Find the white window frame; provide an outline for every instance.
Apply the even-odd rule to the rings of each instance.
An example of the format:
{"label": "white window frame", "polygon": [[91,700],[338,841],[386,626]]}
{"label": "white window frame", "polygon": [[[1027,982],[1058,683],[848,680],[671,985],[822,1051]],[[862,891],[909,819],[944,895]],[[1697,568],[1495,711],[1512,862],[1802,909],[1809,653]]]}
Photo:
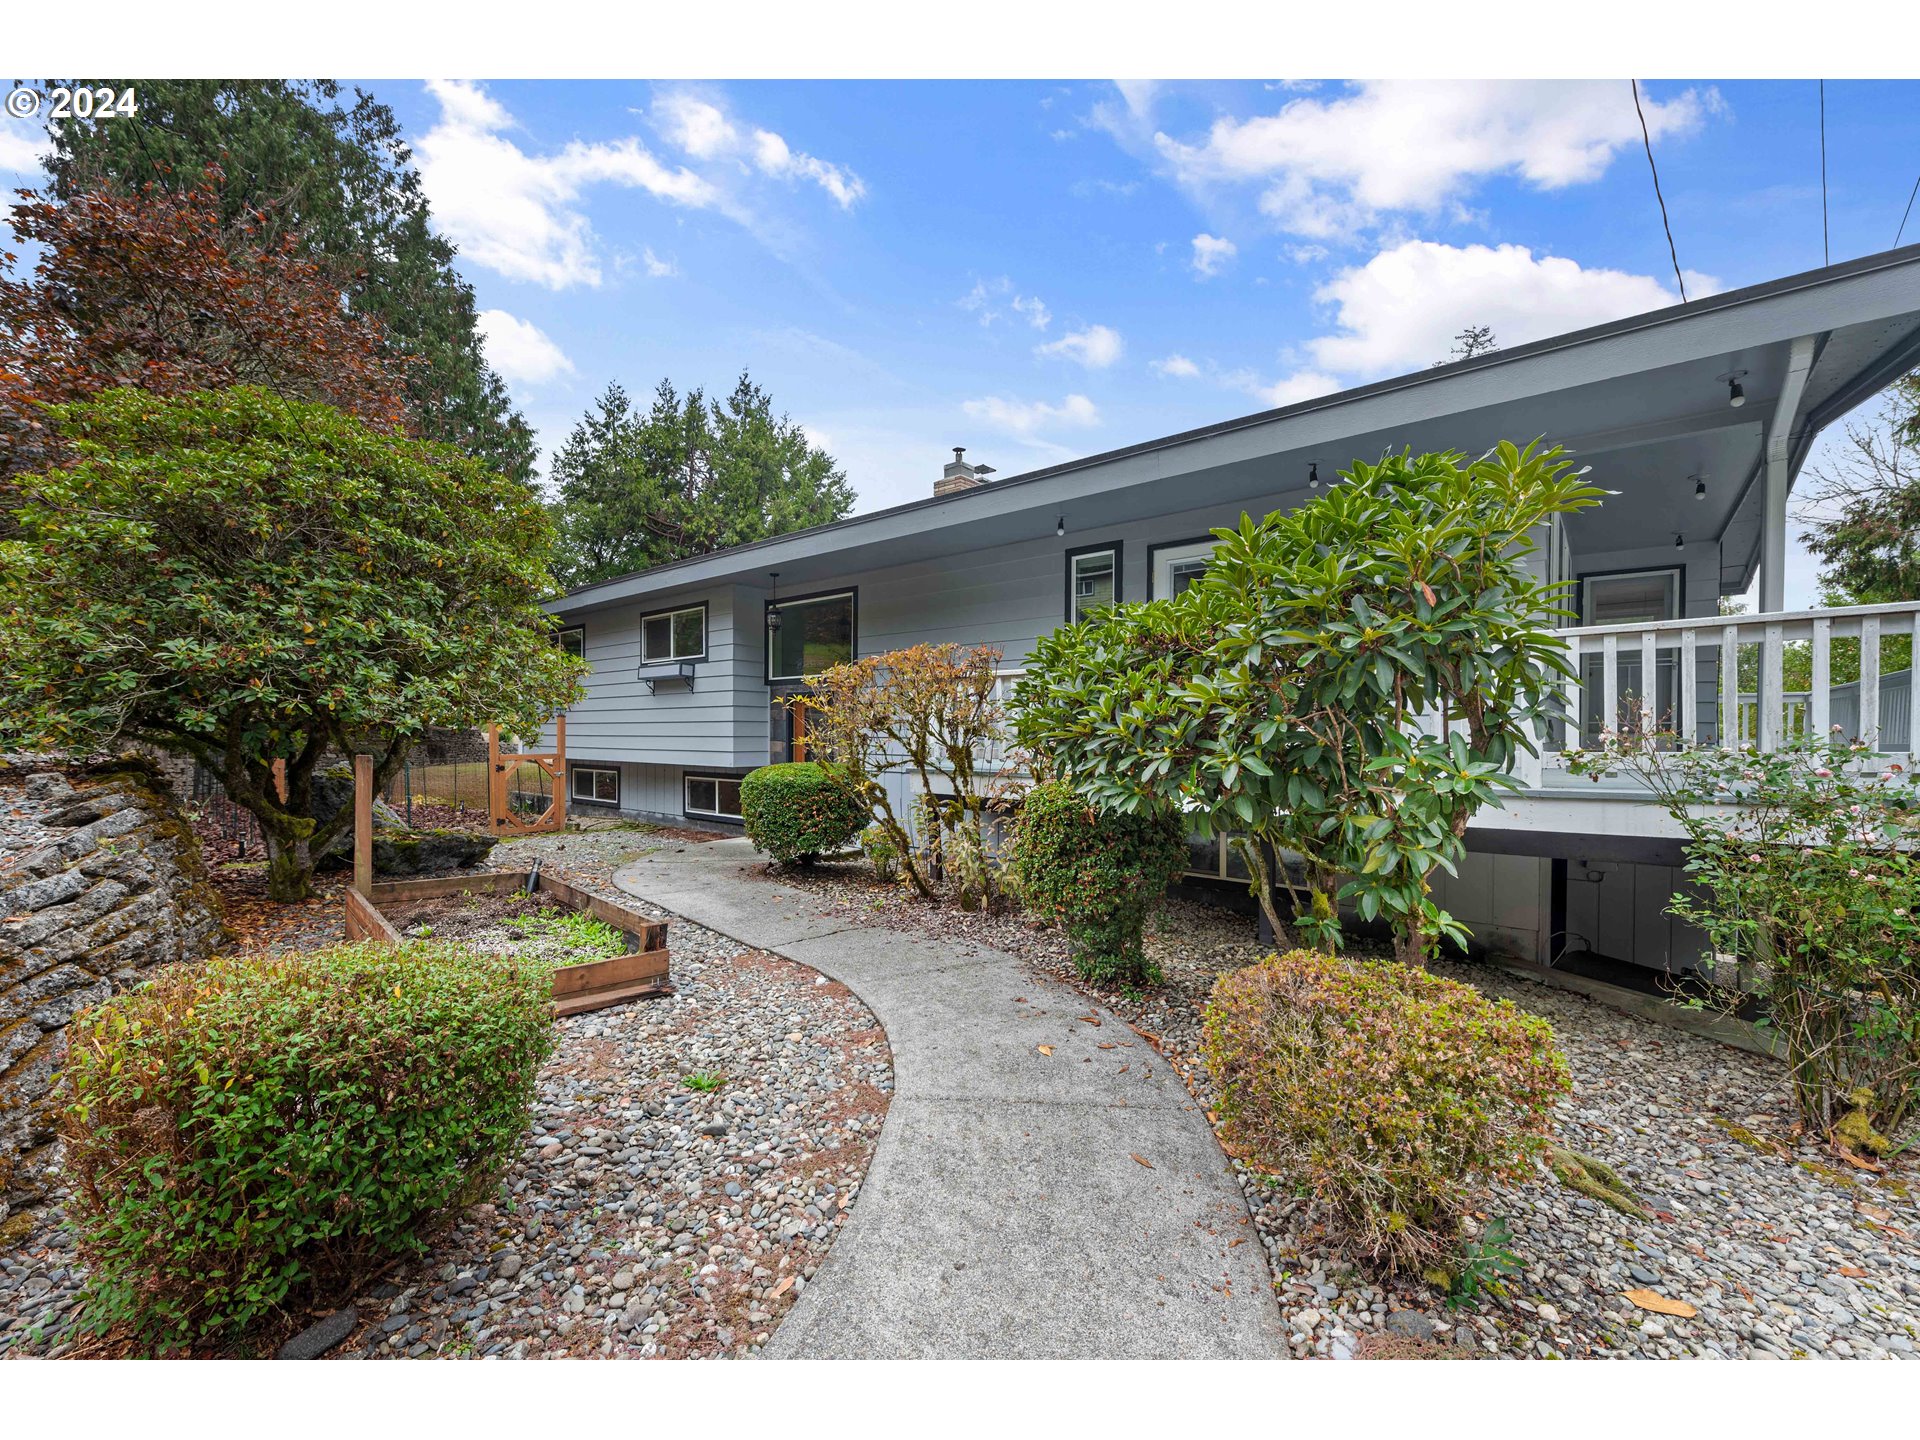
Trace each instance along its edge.
{"label": "white window frame", "polygon": [[582,624],[561,628],[555,632],[555,643],[568,653],[579,658],[585,659],[585,628]]}
{"label": "white window frame", "polygon": [[[1656,566],[1630,571],[1585,574],[1580,577],[1580,618],[1582,626],[1616,623],[1647,623],[1682,618],[1685,604],[1683,568],[1679,566]],[[1648,578],[1659,577],[1668,583],[1668,613],[1663,616],[1633,621],[1600,621],[1593,618],[1593,588],[1595,584]]]}
{"label": "white window frame", "polygon": [[789,611],[834,600],[845,600],[850,611],[849,660],[859,657],[859,608],[857,587],[844,588],[771,601],[766,605],[767,641],[765,656],[765,681],[769,684],[787,684],[804,680],[804,674],[782,675],[774,673],[773,657],[777,647],[776,633],[771,629],[771,616],[777,611],[781,614],[783,628],[790,618]]}
{"label": "white window frame", "polygon": [[[738,788],[742,778],[738,776],[695,772],[683,773],[683,813],[690,818],[715,819],[742,823],[744,816],[719,809],[721,783],[729,783]],[[715,809],[699,809],[694,805],[691,793],[691,787],[695,780],[714,783]]]}
{"label": "white window frame", "polygon": [[1215,537],[1184,544],[1172,544],[1154,547],[1150,579],[1150,599],[1172,598],[1171,570],[1175,565],[1198,559],[1210,560],[1219,543]]}
{"label": "white window frame", "polygon": [[1112,606],[1118,606],[1122,601],[1122,545],[1118,541],[1075,548],[1066,554],[1066,618],[1068,623],[1079,623],[1084,617],[1082,613],[1079,569],[1081,562],[1098,559],[1103,556],[1110,560],[1112,568]]}
{"label": "white window frame", "polygon": [[[708,607],[706,601],[669,610],[650,612],[641,616],[640,633],[642,658],[641,663],[645,665],[673,663],[683,661],[702,661],[707,658],[708,644]],[[697,652],[658,654],[648,651],[646,636],[648,622],[664,619],[668,622],[670,652],[675,644],[674,623],[680,615],[698,612],[701,618],[700,644]]]}
{"label": "white window frame", "polygon": [[[569,801],[617,808],[620,802],[620,772],[617,767],[576,765],[569,769]],[[613,799],[598,798],[593,792],[596,787],[590,781],[587,793],[581,794],[580,783],[582,777],[609,775],[613,777]]]}

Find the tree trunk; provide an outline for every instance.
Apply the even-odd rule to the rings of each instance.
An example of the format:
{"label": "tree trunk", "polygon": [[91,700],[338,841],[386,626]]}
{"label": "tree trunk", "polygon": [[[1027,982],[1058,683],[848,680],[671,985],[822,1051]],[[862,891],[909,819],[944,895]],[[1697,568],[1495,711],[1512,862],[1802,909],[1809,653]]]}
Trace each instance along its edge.
{"label": "tree trunk", "polygon": [[295,903],[310,898],[313,893],[313,863],[307,839],[290,830],[270,829],[263,825],[269,857],[267,876],[269,898],[282,903]]}
{"label": "tree trunk", "polygon": [[1394,932],[1394,957],[1398,962],[1422,969],[1427,967],[1427,938],[1411,925],[1396,925]]}

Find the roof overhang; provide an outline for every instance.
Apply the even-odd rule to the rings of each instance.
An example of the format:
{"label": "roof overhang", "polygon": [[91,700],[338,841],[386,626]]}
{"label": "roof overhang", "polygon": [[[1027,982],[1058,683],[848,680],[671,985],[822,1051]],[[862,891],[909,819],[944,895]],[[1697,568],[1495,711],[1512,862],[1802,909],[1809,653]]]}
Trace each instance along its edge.
{"label": "roof overhang", "polygon": [[[681,588],[728,583],[763,585],[768,571],[779,571],[781,589],[797,591],[859,571],[1051,535],[1060,515],[1076,535],[1169,512],[1273,497],[1303,487],[1309,460],[1332,467],[1403,448],[1477,452],[1504,438],[1523,443],[1540,435],[1581,455],[1623,500],[1578,518],[1588,549],[1627,548],[1669,528],[1722,539],[1723,588],[1743,589],[1759,553],[1758,476],[1795,341],[1812,338],[1817,348],[1811,372],[1800,376],[1792,423],[1792,464],[1796,473],[1817,433],[1920,361],[1920,244],[1053,466],[978,487],[684,560],[581,588],[547,603],[554,613],[572,614]],[[1693,500],[1692,475],[1710,476],[1713,502],[1704,512]],[[1746,405],[1730,408],[1725,376],[1741,371]]]}

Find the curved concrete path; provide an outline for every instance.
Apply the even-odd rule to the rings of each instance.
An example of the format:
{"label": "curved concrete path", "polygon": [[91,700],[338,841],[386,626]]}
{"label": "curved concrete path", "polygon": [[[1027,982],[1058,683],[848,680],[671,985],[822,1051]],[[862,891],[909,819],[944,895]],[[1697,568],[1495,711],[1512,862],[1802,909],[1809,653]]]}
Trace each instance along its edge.
{"label": "curved concrete path", "polygon": [[759,858],[744,839],[657,850],[615,875],[618,887],[738,941],[800,961],[849,986],[878,1016],[891,1044],[896,1090],[852,1219],[765,1353],[793,1358],[1276,1358],[1288,1353],[1268,1269],[1238,1186],[1206,1121],[1178,1076],[1123,1022],[1001,952],[957,942],[936,942],[827,915],[806,892],[747,874]]}

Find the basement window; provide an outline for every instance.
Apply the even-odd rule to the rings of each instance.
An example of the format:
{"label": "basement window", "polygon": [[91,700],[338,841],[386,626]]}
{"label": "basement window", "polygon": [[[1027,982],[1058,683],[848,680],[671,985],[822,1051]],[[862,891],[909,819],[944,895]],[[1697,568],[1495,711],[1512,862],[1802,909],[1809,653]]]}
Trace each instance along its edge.
{"label": "basement window", "polygon": [[574,800],[594,804],[617,805],[619,801],[619,770],[610,768],[576,766],[571,769],[571,795]]}
{"label": "basement window", "polygon": [[741,781],[737,777],[689,774],[684,777],[684,813],[689,817],[725,820],[738,823],[742,821],[740,794]]}

